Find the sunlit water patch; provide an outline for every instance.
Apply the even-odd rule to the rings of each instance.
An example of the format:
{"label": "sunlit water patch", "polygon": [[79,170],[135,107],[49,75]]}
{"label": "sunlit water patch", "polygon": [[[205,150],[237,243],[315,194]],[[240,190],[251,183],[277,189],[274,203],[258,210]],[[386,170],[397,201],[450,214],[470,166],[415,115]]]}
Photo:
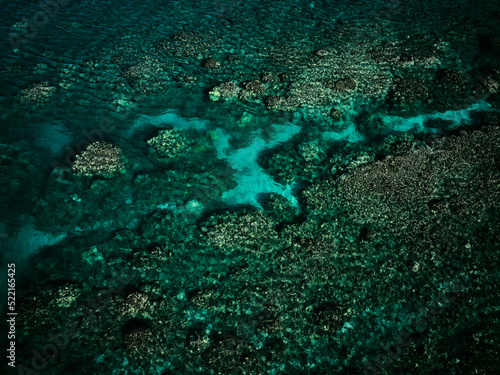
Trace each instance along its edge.
{"label": "sunlit water patch", "polygon": [[292,194],[293,186],[284,186],[274,181],[263,169],[258,163],[258,156],[266,150],[274,147],[280,143],[287,141],[297,134],[298,134],[301,128],[293,124],[286,125],[274,126],[278,131],[274,137],[269,141],[264,140],[256,134],[254,139],[249,146],[235,150],[229,146],[229,138],[220,128],[217,132],[219,137],[216,143],[216,147],[219,157],[228,160],[232,167],[237,171],[234,177],[237,183],[237,187],[224,193],[222,197],[223,201],[230,205],[250,204],[257,207],[261,206],[258,200],[260,194],[277,193],[282,195],[288,199],[295,207],[299,207],[296,197]]}

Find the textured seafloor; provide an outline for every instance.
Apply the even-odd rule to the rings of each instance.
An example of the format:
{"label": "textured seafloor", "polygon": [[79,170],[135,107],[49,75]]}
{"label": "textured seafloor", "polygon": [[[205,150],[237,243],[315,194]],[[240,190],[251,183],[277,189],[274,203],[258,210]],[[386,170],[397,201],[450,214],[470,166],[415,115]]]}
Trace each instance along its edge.
{"label": "textured seafloor", "polygon": [[[500,182],[500,4],[496,1],[220,1],[62,1],[3,3],[0,78],[0,230],[2,299],[7,300],[7,263],[16,263],[16,368],[5,366],[9,374],[495,374],[500,370],[499,220]],[[5,340],[8,326],[3,319],[1,340]]]}

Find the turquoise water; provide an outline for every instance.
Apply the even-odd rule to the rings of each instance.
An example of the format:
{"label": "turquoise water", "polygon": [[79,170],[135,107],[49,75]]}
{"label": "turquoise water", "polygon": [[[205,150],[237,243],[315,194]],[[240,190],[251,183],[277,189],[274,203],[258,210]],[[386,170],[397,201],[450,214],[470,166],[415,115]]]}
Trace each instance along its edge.
{"label": "turquoise water", "polygon": [[[29,368],[46,374],[351,374],[372,373],[450,374],[495,373],[498,368],[498,309],[498,149],[500,70],[500,4],[495,1],[246,1],[64,1],[3,3],[1,15],[0,142],[1,199],[0,224],[2,299],[7,300],[7,264],[16,263],[16,368],[5,365],[10,374]],[[443,292],[458,298],[439,303],[443,313],[421,330],[414,324]],[[413,341],[388,361],[382,347],[397,343],[399,333],[408,331]],[[59,338],[56,355],[44,354],[43,349],[54,334]],[[63,334],[69,321],[75,323],[79,333]],[[33,350],[43,353],[38,363]],[[9,312],[2,301],[2,314]]]}

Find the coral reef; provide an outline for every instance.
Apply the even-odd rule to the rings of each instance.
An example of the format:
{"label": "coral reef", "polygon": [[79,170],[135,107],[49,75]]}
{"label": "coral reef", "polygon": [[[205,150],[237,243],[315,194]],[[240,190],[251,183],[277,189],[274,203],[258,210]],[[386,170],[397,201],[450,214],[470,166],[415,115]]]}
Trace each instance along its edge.
{"label": "coral reef", "polygon": [[[310,188],[304,193],[309,205],[315,209],[328,210],[341,205],[352,210],[357,219],[369,223],[382,222],[390,223],[386,215],[402,215],[398,221],[404,226],[390,229],[402,234],[403,228],[411,228],[411,222],[416,221],[423,223],[422,217],[417,214],[416,207],[423,214],[431,215],[427,208],[444,204],[443,209],[450,209],[452,205],[456,211],[455,215],[483,214],[481,208],[483,204],[490,207],[499,196],[493,182],[495,178],[491,170],[491,161],[499,156],[494,146],[499,140],[499,132],[495,129],[490,131],[466,133],[439,141],[433,148],[423,148],[393,157],[388,157],[384,160],[358,168],[336,180],[326,181]],[[480,185],[482,190],[487,189],[487,198],[478,199],[476,190]]]}
{"label": "coral reef", "polygon": [[123,338],[124,344],[126,348],[132,351],[142,351],[146,350],[151,343],[151,339],[152,333],[150,329],[143,327],[138,327],[132,329],[125,333]]}
{"label": "coral reef", "polygon": [[143,93],[147,92],[156,91],[165,87],[167,74],[164,67],[158,59],[146,59],[124,69],[122,75],[129,81],[131,86]]}
{"label": "coral reef", "polygon": [[424,82],[421,80],[413,78],[397,80],[393,95],[393,100],[398,103],[402,103],[411,104],[417,101],[421,101],[426,100],[429,95],[428,90]]}
{"label": "coral reef", "polygon": [[376,115],[370,114],[366,111],[362,111],[355,119],[356,126],[359,131],[369,137],[375,137],[376,135],[385,133],[390,127],[390,125],[387,120]]}
{"label": "coral reef", "polygon": [[74,173],[81,176],[88,176],[99,175],[109,177],[115,175],[124,170],[124,164],[122,160],[122,153],[119,147],[106,142],[99,141],[91,144],[81,153],[77,156],[71,168]]}
{"label": "coral reef", "polygon": [[[1,70],[2,137],[0,169],[5,178],[1,190],[8,208],[0,221],[0,243],[13,246],[12,255],[26,257],[17,294],[19,310],[16,361],[50,373],[101,374],[232,374],[236,375],[285,374],[361,374],[372,360],[375,370],[389,374],[495,374],[500,366],[498,338],[500,334],[499,250],[500,77],[497,3],[487,0],[467,14],[445,2],[275,1],[201,1],[173,2],[159,9],[148,2],[109,13],[109,2],[93,2],[97,10],[87,17],[75,12],[57,20],[63,34],[48,40],[49,28],[5,58]],[[121,119],[105,138],[116,143],[94,142],[79,154],[68,173],[50,169],[67,139],[81,138],[82,128],[119,114]],[[412,343],[396,354],[384,351],[406,331]],[[109,18],[111,34],[84,29],[102,18]],[[28,32],[29,21],[13,25],[14,32]],[[251,206],[240,204],[248,187],[252,192]],[[233,192],[235,206],[227,206],[227,193]],[[254,180],[254,171],[267,179]],[[58,354],[48,353],[58,345]]]}
{"label": "coral reef", "polygon": [[[295,179],[311,164],[320,172],[307,180],[300,209],[292,206],[282,195],[272,194],[262,198],[262,210],[238,207],[232,210],[214,208],[201,215],[189,211],[183,203],[147,214],[136,231],[124,228],[79,256],[80,261],[67,263],[65,272],[52,273],[60,264],[61,252],[71,254],[79,245],[73,241],[58,245],[38,258],[32,268],[38,272],[50,272],[54,281],[66,280],[61,286],[33,284],[22,300],[22,309],[32,313],[21,328],[29,339],[43,337],[66,321],[78,320],[79,331],[68,353],[83,352],[88,367],[117,368],[127,358],[128,368],[166,369],[181,373],[203,371],[259,374],[271,370],[278,362],[288,374],[305,366],[289,362],[290,357],[312,365],[321,374],[333,368],[358,373],[365,367],[364,358],[377,356],[381,342],[392,342],[391,332],[399,332],[420,316],[414,304],[428,305],[456,274],[468,279],[461,295],[444,307],[440,325],[429,325],[425,336],[408,327],[415,347],[406,348],[411,356],[394,365],[394,371],[413,372],[415,355],[420,358],[418,374],[426,374],[436,365],[427,363],[429,348],[439,346],[432,358],[445,361],[443,353],[462,354],[449,340],[462,334],[465,322],[472,322],[478,338],[497,334],[498,318],[493,314],[482,317],[493,324],[486,327],[476,322],[469,298],[475,298],[480,310],[497,306],[498,292],[491,281],[499,255],[493,250],[498,245],[497,204],[500,197],[498,167],[500,132],[493,115],[482,130],[464,132],[426,144],[407,134],[394,134],[374,144],[347,144],[330,150],[318,139],[295,139],[277,147],[272,157],[281,154],[287,158],[277,168]],[[487,345],[470,354],[471,368],[490,370],[492,366],[479,359],[493,357],[494,347]],[[111,281],[126,270],[133,273],[119,289]],[[31,358],[23,354],[19,359],[26,362]],[[66,361],[53,363],[59,369]],[[85,288],[74,287],[85,280]],[[166,187],[164,183],[146,183]]]}
{"label": "coral reef", "polygon": [[243,88],[244,88],[240,93],[240,99],[247,100],[250,98],[255,97],[262,97],[266,92],[266,86],[261,83],[260,81],[256,80],[252,81],[243,83]]}
{"label": "coral reef", "polygon": [[328,115],[332,120],[337,121],[343,118],[343,114],[341,110],[337,108],[332,108],[328,113]]}
{"label": "coral reef", "polygon": [[285,98],[280,96],[273,95],[268,97],[267,97],[265,102],[267,107],[267,108],[275,110],[286,109],[288,108],[286,103],[286,99]]}
{"label": "coral reef", "polygon": [[429,88],[432,93],[432,99],[431,106],[441,111],[449,109],[459,109],[464,108],[470,105],[470,101],[476,101],[475,97],[471,95],[473,90],[473,83],[469,75],[460,70],[456,69],[445,68],[438,70],[430,87]]}
{"label": "coral reef", "polygon": [[221,63],[215,58],[209,58],[203,62],[203,67],[207,69],[210,69],[215,70],[220,69],[221,65]]}
{"label": "coral reef", "polygon": [[21,91],[20,96],[20,100],[24,103],[41,104],[47,101],[55,94],[56,88],[45,81],[46,82],[37,83],[32,85],[26,89]]}
{"label": "coral reef", "polygon": [[356,87],[356,83],[353,79],[349,78],[345,78],[345,79],[340,80],[335,83],[335,88],[340,91],[353,91]]}
{"label": "coral reef", "polygon": [[194,57],[200,60],[218,41],[210,32],[204,33],[196,31],[183,31],[173,35],[169,38],[157,43],[156,49],[161,52],[169,52],[175,56],[188,57]]}
{"label": "coral reef", "polygon": [[206,234],[208,244],[224,252],[240,251],[242,250],[256,252],[273,250],[273,244],[278,243],[278,235],[274,228],[273,222],[261,211],[245,211],[213,216],[201,227],[202,232]]}
{"label": "coral reef", "polygon": [[173,129],[169,130],[161,130],[158,135],[148,140],[147,143],[155,154],[162,158],[169,159],[184,157],[192,151],[193,143],[180,131]]}
{"label": "coral reef", "polygon": [[209,93],[210,100],[215,101],[219,100],[219,99],[223,98],[227,100],[235,100],[238,96],[241,89],[235,81],[229,81],[231,82],[226,82],[212,89]]}

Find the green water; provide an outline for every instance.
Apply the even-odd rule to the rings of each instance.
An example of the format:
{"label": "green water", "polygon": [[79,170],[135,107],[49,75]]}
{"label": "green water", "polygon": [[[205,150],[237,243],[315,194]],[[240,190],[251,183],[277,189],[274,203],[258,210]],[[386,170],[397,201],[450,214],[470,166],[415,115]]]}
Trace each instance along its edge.
{"label": "green water", "polygon": [[[0,241],[2,299],[8,303],[9,264],[15,263],[15,304],[2,303],[2,339],[8,354],[14,340],[15,356],[4,364],[8,374],[497,374],[500,364],[498,359],[499,173],[500,7],[496,1],[252,1],[186,1],[73,1],[3,4],[0,79]],[[8,313],[17,312],[14,339],[8,337]]]}

